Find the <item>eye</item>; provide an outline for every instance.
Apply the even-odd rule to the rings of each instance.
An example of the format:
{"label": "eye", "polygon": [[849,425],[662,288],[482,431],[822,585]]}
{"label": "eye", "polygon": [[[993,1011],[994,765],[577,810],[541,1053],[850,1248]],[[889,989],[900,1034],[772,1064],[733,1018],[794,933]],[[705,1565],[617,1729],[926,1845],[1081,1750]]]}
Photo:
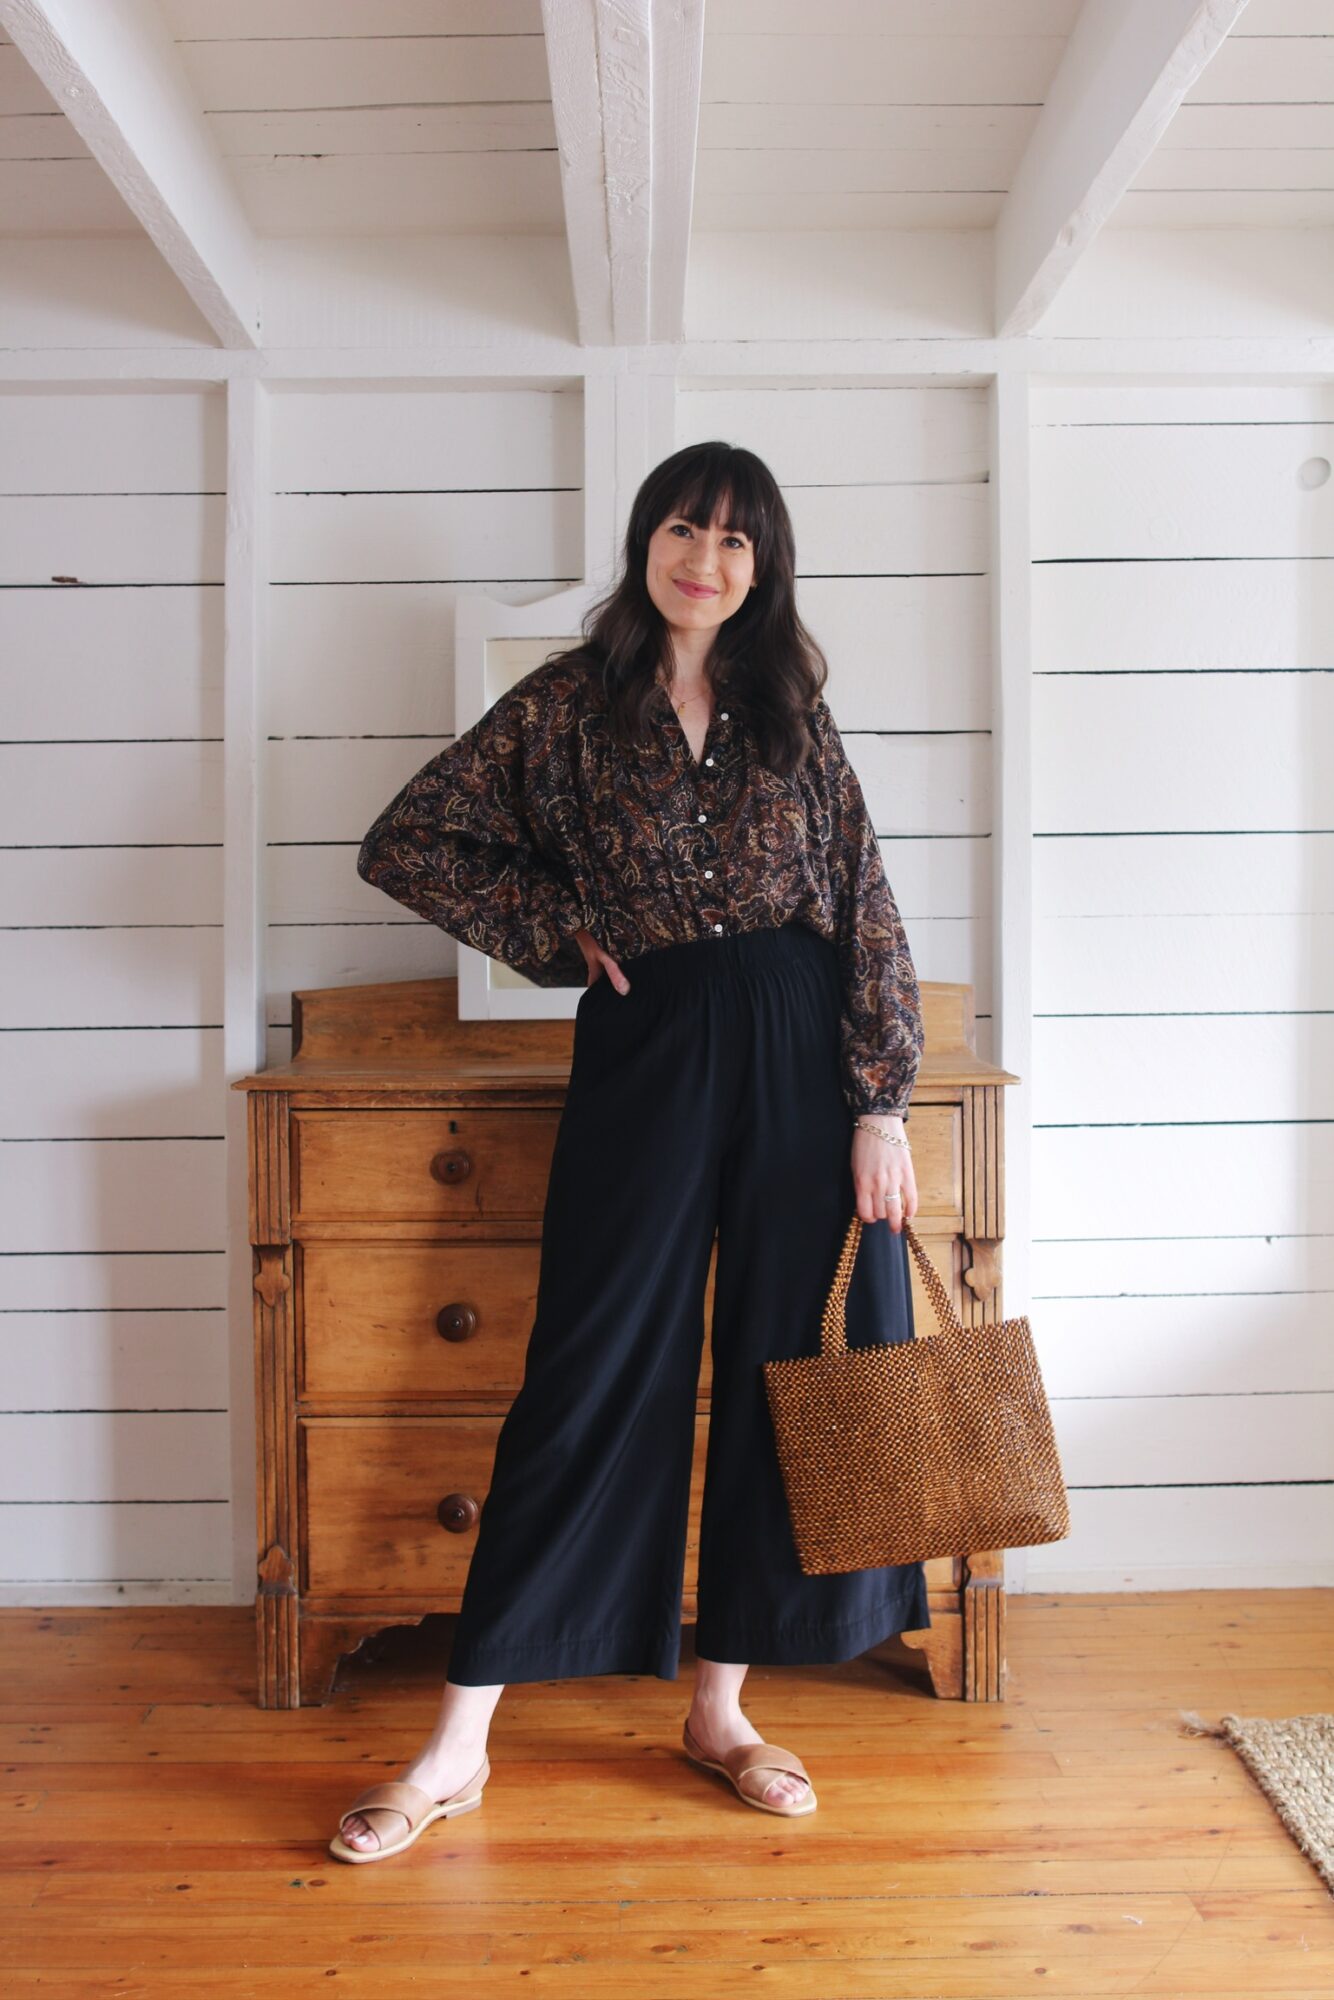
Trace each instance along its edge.
{"label": "eye", "polygon": [[670,532],[674,534],[680,529],[690,532],[688,524],[683,522],[677,522],[672,525]]}

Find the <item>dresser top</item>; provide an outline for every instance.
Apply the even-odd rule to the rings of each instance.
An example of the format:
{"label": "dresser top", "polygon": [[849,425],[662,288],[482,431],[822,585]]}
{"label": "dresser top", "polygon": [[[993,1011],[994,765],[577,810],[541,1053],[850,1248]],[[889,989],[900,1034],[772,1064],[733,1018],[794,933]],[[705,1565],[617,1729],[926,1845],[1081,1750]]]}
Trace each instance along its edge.
{"label": "dresser top", "polygon": [[[291,1061],[233,1080],[232,1089],[286,1091],[319,1089],[372,1094],[394,1091],[514,1088],[562,1093],[568,1081],[574,1033],[574,1019],[459,1019],[456,977],[441,978],[300,990],[292,993],[293,1051]],[[980,1059],[976,1051],[971,985],[923,981],[921,989],[926,1042],[917,1085],[1009,1084],[1020,1078]]]}

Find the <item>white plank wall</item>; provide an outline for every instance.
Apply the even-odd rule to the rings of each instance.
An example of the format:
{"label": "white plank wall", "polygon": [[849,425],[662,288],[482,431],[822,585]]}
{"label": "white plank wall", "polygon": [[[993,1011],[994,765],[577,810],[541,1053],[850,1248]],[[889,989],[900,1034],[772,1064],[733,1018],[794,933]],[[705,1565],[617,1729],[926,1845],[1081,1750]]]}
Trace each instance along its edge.
{"label": "white plank wall", "polygon": [[221,394],[197,389],[160,393],[113,389],[0,394],[0,928],[0,1434],[5,1472],[0,1494],[0,1601],[106,1601],[115,1597],[224,1600],[231,1596],[221,1030],[221,592],[226,447]]}
{"label": "white plank wall", "polygon": [[582,398],[577,392],[518,388],[385,388],[335,394],[279,392],[272,405],[273,509],[267,735],[269,1061],[290,1053],[291,991],[300,987],[453,974],[458,960],[454,941],[359,879],[354,864],[364,830],[403,782],[454,735],[452,607],[461,588],[520,604],[583,578]]}
{"label": "white plank wall", "polygon": [[1334,395],[1327,387],[1045,386],[1034,392],[1034,980],[1032,1313],[1072,1494],[1072,1537],[1028,1552],[1029,1588],[1253,1586],[1334,1583],[1334,1364],[1327,1303],[1334,1284],[1334,584]]}

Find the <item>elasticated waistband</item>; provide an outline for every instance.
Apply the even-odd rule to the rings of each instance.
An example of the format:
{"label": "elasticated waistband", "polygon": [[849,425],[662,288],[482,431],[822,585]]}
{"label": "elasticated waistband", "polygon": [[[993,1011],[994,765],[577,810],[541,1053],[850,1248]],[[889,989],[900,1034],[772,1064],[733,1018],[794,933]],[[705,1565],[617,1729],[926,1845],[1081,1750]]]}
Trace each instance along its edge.
{"label": "elasticated waistband", "polygon": [[743,978],[757,971],[809,964],[836,971],[837,959],[833,943],[802,923],[790,922],[783,925],[677,942],[635,956],[617,960],[629,979],[643,990],[661,990],[718,979]]}

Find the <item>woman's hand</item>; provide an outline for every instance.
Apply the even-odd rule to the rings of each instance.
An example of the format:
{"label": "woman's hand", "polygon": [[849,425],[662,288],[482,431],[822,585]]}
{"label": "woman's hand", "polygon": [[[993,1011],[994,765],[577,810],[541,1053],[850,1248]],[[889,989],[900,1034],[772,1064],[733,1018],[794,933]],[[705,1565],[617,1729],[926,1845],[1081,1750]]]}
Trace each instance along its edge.
{"label": "woman's hand", "polygon": [[[865,1224],[887,1217],[894,1232],[900,1234],[903,1220],[912,1218],[917,1213],[918,1199],[910,1149],[889,1143],[872,1132],[853,1127],[852,1165],[857,1211]],[[858,1121],[906,1138],[903,1117],[859,1112]]]}
{"label": "woman's hand", "polygon": [[604,952],[585,928],[574,933],[586,960],[589,970],[587,986],[591,987],[599,977],[607,976],[617,991],[623,994],[630,990],[630,983],[614,959]]}

